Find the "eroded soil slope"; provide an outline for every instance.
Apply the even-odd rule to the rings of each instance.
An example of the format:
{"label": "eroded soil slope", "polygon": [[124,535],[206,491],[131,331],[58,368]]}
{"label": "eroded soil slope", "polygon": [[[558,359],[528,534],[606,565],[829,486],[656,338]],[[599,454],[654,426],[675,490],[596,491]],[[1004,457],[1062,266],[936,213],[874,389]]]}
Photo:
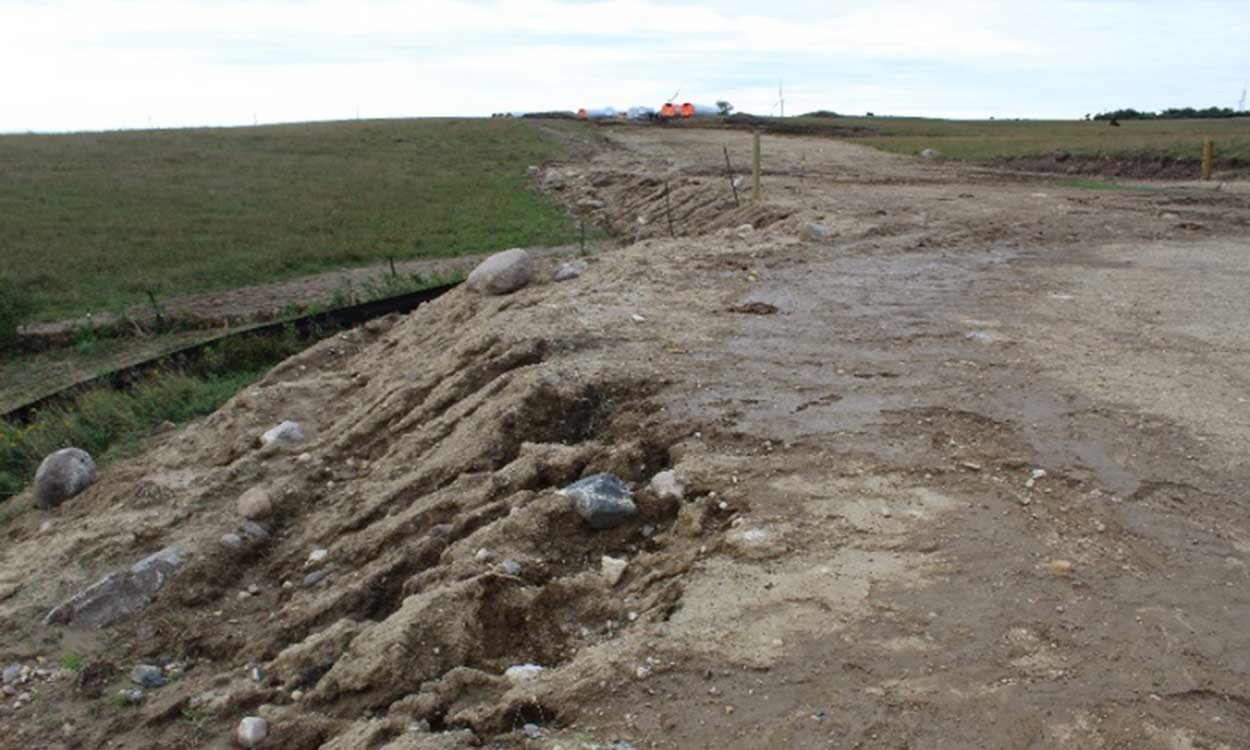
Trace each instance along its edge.
{"label": "eroded soil slope", "polygon": [[[1218,193],[1177,188],[1104,194],[1059,189],[1023,178],[916,162],[828,141],[766,137],[765,203],[734,207],[721,146],[743,165],[750,143],[741,133],[649,130],[616,132],[610,149],[580,163],[553,166],[549,187],[632,243],[593,259],[584,276],[487,299],[460,289],[410,315],[329,340],[283,365],[215,415],[104,471],[98,484],[57,511],[29,511],[4,527],[0,563],[3,664],[42,665],[19,708],[6,696],[0,747],[229,747],[240,716],[269,718],[269,746],[289,748],[599,747],[672,748],[1242,748],[1250,741],[1246,473],[1250,460],[1246,195],[1232,186]],[[145,610],[101,629],[42,623],[49,609],[104,574],[174,544],[187,559]],[[613,472],[638,487],[639,519],[609,532],[589,529],[555,490],[593,472]],[[132,707],[116,698],[134,664],[172,665],[173,679]],[[253,486],[268,489],[275,505],[263,537],[243,532],[235,500]],[[285,419],[300,421],[308,440],[292,447],[259,448],[258,435]],[[646,483],[670,467],[685,485],[684,500],[660,499]],[[629,563],[616,584],[600,568],[604,554]],[[523,663],[545,667],[529,681],[503,674]]]}

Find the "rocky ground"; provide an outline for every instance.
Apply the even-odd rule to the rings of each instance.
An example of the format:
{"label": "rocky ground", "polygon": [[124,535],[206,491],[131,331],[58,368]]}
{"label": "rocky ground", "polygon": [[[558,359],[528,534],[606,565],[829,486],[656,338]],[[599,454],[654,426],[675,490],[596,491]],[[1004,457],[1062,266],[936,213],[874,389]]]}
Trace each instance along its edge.
{"label": "rocky ground", "polygon": [[[548,168],[543,184],[626,241],[567,282],[550,281],[558,260],[540,257],[534,283],[498,297],[460,289],[404,318],[379,321],[321,344],[284,364],[211,417],[163,438],[140,456],[102,468],[92,488],[50,510],[30,509],[0,529],[0,664],[6,668],[0,748],[231,747],[243,717],[264,718],[263,747],[391,750],[464,747],[555,748],[1240,748],[1250,744],[1247,470],[1250,466],[1249,194],[1241,184],[1107,192],[1058,189],[1040,178],[895,157],[829,140],[765,137],[764,203],[734,205],[722,145],[744,167],[750,143],[743,133],[620,128],[594,157]],[[636,512],[600,529],[561,488],[601,472],[631,483]],[[284,420],[299,422],[302,439],[260,439]]]}

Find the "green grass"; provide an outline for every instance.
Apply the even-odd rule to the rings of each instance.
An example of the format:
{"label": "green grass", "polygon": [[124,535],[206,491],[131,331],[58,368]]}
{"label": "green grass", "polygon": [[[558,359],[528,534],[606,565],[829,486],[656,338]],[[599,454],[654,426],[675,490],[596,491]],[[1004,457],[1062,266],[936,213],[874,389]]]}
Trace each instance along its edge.
{"label": "green grass", "polygon": [[562,244],[576,241],[575,224],[563,211],[527,186],[526,167],[561,155],[561,145],[525,122],[509,119],[450,120],[432,119],[325,123],[238,128],[0,136],[0,258],[34,320],[50,320],[146,302],[149,289],[160,298],[239,287],[337,268],[396,259],[448,256],[519,246]]}
{"label": "green grass", "polygon": [[1092,179],[1076,178],[1070,179],[1060,179],[1055,182],[1056,186],[1102,191],[1140,190],[1142,188],[1135,188],[1122,185],[1116,182]]}
{"label": "green grass", "polygon": [[[0,420],[0,502],[20,492],[32,479],[41,460],[55,450],[72,446],[88,451],[100,465],[129,454],[163,422],[181,423],[213,412],[240,390],[260,378],[276,363],[307,346],[291,328],[280,337],[235,339],[213,348],[191,369],[156,373],[123,392],[100,387],[81,394],[70,404],[51,407],[38,413],[28,425]],[[0,523],[6,522],[22,511],[19,507],[0,507]]]}
{"label": "green grass", "polygon": [[908,118],[839,117],[835,118],[793,118],[794,121],[845,127],[869,127],[877,131],[856,140],[891,152],[914,154],[926,148],[935,148],[948,157],[972,160],[1045,155],[1061,149],[1076,155],[1121,156],[1145,154],[1200,158],[1203,139],[1214,138],[1218,159],[1250,159],[1250,118],[1135,121],[1124,121],[1118,129],[1103,122],[1023,120],[966,121]]}

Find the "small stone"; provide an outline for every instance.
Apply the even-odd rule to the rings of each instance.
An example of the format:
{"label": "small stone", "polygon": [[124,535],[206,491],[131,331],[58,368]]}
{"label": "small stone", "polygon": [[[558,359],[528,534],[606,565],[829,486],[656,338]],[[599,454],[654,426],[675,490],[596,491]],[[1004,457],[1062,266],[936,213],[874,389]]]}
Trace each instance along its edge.
{"label": "small stone", "polygon": [[1069,576],[1073,573],[1074,565],[1071,561],[1063,559],[1049,560],[1045,565],[1047,569],[1056,576],[1065,577]]}
{"label": "small stone", "polygon": [[572,499],[575,510],[593,529],[610,529],[622,524],[638,515],[638,509],[633,500],[632,492],[626,483],[611,474],[596,474],[578,481],[562,489],[560,493]]}
{"label": "small stone", "polygon": [[520,289],[529,284],[533,277],[533,265],[529,254],[524,249],[515,248],[492,255],[476,267],[470,274],[465,283],[467,289],[485,295],[505,295]]}
{"label": "small stone", "polygon": [[935,149],[927,148],[920,152],[920,157],[931,160],[939,158],[942,156],[941,152]]}
{"label": "small stone", "polygon": [[145,698],[145,692],[141,689],[133,688],[119,690],[118,695],[121,702],[127,705],[137,705],[143,702]]}
{"label": "small stone", "polygon": [[252,595],[258,595],[260,592],[260,587],[256,584],[250,584],[247,589],[248,593]]}
{"label": "small stone", "polygon": [[35,503],[42,508],[56,507],[66,500],[80,493],[92,484],[97,479],[97,471],[91,456],[85,451],[72,447],[59,450],[47,456],[38,467],[34,482],[33,491]]}
{"label": "small stone", "polygon": [[544,667],[534,664],[523,664],[511,666],[503,674],[506,679],[514,684],[531,680],[537,677],[544,671]]}
{"label": "small stone", "polygon": [[240,549],[243,545],[243,540],[241,536],[235,533],[226,533],[220,539],[221,545],[230,549]]}
{"label": "small stone", "polygon": [[606,203],[601,200],[590,198],[586,198],[578,201],[576,205],[577,208],[587,210],[594,210],[601,209],[606,207]]}
{"label": "small stone", "polygon": [[523,569],[521,564],[514,560],[509,559],[502,562],[501,567],[506,574],[513,576],[519,576]]}
{"label": "small stone", "polygon": [[684,498],[685,486],[677,479],[674,470],[668,470],[658,473],[652,478],[649,485],[651,490],[658,498],[666,500],[671,499],[680,501]]}
{"label": "small stone", "polygon": [[258,746],[268,737],[268,722],[260,717],[250,716],[242,719],[236,730],[236,739],[243,748],[253,748]]}
{"label": "small stone", "polygon": [[284,421],[261,435],[261,443],[265,446],[279,444],[294,444],[306,440],[300,423],[292,421]]}
{"label": "small stone", "polygon": [[258,666],[253,666],[248,672],[249,677],[255,682],[259,683],[264,681],[264,672],[262,668]]}
{"label": "small stone", "polygon": [[622,578],[628,566],[628,561],[623,559],[615,558],[606,555],[601,558],[601,569],[602,575],[610,586],[616,586]]}
{"label": "small stone", "polygon": [[1043,478],[1047,476],[1047,470],[1038,468],[1040,469],[1034,469],[1031,473],[1031,478],[1035,480]]}
{"label": "small stone", "polygon": [[130,673],[130,677],[131,681],[144,688],[151,689],[158,688],[164,685],[166,681],[162,669],[152,665],[141,664],[134,667]]}
{"label": "small stone", "polygon": [[296,461],[300,463],[307,463],[311,461],[313,456],[308,452],[303,452],[296,457]]}
{"label": "small stone", "polygon": [[530,739],[538,739],[542,737],[542,730],[538,725],[531,723],[527,723],[523,725],[522,730]]}
{"label": "small stone", "polygon": [[802,240],[809,242],[821,242],[833,236],[833,230],[827,226],[816,222],[809,222],[804,225],[800,231],[799,235]]}
{"label": "small stone", "polygon": [[553,276],[553,280],[557,282],[561,282],[577,278],[583,274],[589,267],[585,261],[580,260],[576,260],[561,264],[556,270]]}
{"label": "small stone", "polygon": [[249,599],[252,595],[248,591],[244,590],[237,593],[237,599],[241,601]]}
{"label": "small stone", "polygon": [[22,665],[12,665],[4,668],[2,675],[2,682],[6,685],[16,684],[20,679],[22,675]]}
{"label": "small stone", "polygon": [[272,514],[273,506],[270,494],[265,490],[259,487],[253,487],[242,494],[237,501],[238,513],[246,519],[253,521],[266,518]]}
{"label": "small stone", "polygon": [[290,697],[292,701],[297,702],[301,701],[304,697],[304,692],[298,689],[291,692]]}
{"label": "small stone", "polygon": [[306,562],[306,567],[313,567],[319,565],[327,559],[329,555],[329,550],[322,548],[318,548],[311,552]]}
{"label": "small stone", "polygon": [[240,527],[244,534],[255,539],[266,539],[269,535],[269,530],[263,525],[251,520],[247,520]]}
{"label": "small stone", "polygon": [[474,555],[475,560],[479,562],[487,562],[493,558],[493,553],[489,550],[485,548],[480,548]]}
{"label": "small stone", "polygon": [[542,189],[547,190],[563,190],[565,186],[565,182],[563,177],[558,171],[548,171],[543,180],[542,185]]}
{"label": "small stone", "polygon": [[303,579],[303,585],[306,587],[310,587],[315,585],[326,578],[328,576],[328,572],[324,570],[317,570],[306,575]]}

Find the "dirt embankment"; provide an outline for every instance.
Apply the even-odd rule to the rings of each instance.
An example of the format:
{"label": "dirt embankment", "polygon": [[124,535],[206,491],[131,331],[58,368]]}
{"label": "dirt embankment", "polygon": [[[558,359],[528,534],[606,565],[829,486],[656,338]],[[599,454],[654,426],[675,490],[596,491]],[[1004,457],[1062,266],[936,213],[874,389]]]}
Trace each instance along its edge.
{"label": "dirt embankment", "polygon": [[[1052,155],[1027,157],[1008,157],[992,160],[991,164],[998,167],[1031,172],[1046,172],[1077,176],[1117,177],[1152,180],[1198,180],[1201,175],[1201,158],[1181,157],[1152,154],[1120,155],[1083,155],[1060,152]],[[1250,163],[1240,159],[1216,159],[1214,163],[1214,177],[1218,180],[1242,180],[1250,178]]]}
{"label": "dirt embankment", "polygon": [[[4,703],[2,747],[226,747],[241,716],[265,716],[272,747],[407,750],[480,746],[542,750],[606,748],[1241,748],[1250,742],[1246,617],[1250,616],[1250,535],[1243,488],[1250,449],[1245,239],[1250,213],[1243,193],[1182,190],[1100,194],[1035,186],[954,165],[925,163],[825,141],[766,138],[765,204],[735,206],[719,163],[750,148],[740,132],[621,130],[606,150],[544,176],[551,191],[635,243],[593,258],[581,278],[555,284],[543,259],[539,282],[506,297],[481,297],[460,289],[414,313],[325,341],[284,364],[213,416],[104,471],[97,485],[53,512],[29,511],[4,525],[0,559],[0,662],[37,667]],[[144,610],[100,629],[42,622],[51,608],[104,574],[173,544],[186,560]],[[569,481],[608,471],[634,484],[640,517],[613,530],[590,529],[557,491]],[[157,665],[170,679],[133,705],[117,698],[135,664]],[[299,420],[308,438],[288,447],[260,447],[257,436],[286,419]],[[273,505],[260,530],[239,517],[238,497],[261,487]],[[650,479],[669,469],[685,487],[681,500],[650,488]]]}

